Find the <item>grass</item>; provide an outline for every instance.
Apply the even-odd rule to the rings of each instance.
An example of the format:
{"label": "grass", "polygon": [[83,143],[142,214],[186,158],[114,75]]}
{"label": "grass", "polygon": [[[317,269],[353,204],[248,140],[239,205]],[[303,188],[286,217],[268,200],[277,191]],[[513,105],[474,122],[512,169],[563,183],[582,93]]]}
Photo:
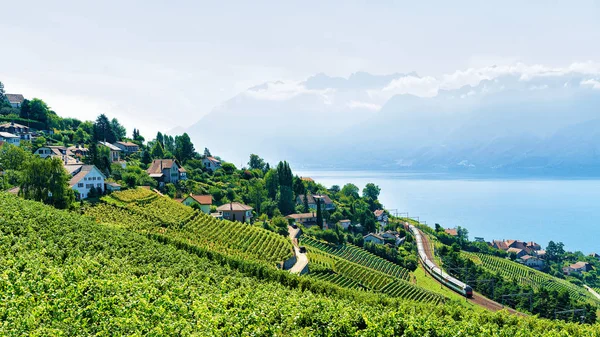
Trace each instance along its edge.
{"label": "grass", "polygon": [[417,281],[416,285],[418,286],[447,297],[459,303],[465,307],[478,311],[486,311],[485,309],[468,301],[467,301],[465,297],[453,291],[447,287],[442,285],[430,275],[425,271],[421,265],[413,272],[413,274]]}

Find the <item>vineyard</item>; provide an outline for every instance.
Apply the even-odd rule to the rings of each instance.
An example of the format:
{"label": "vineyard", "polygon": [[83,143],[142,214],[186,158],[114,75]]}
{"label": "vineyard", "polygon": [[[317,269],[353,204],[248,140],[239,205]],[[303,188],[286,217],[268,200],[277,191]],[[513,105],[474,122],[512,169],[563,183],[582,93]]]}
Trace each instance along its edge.
{"label": "vineyard", "polygon": [[402,273],[393,267],[402,268],[369,253],[356,246],[350,246],[346,248],[334,248],[327,244],[307,237],[302,237],[301,244],[306,246],[310,263],[318,265],[320,269],[329,269],[329,271],[320,271],[310,275],[322,280],[326,280],[341,286],[349,285],[350,289],[359,286],[374,291],[380,292],[393,297],[436,303],[443,301],[445,297],[416,286],[406,281],[403,277],[408,277],[408,273]]}
{"label": "vineyard", "polygon": [[410,279],[409,270],[395,264],[382,258],[377,256],[349,243],[344,245],[336,246],[307,237],[302,237],[302,244],[308,245],[324,251],[328,253],[373,269],[393,277],[406,280]]}
{"label": "vineyard", "polygon": [[[98,222],[122,226],[148,233],[154,233],[170,237],[225,254],[229,256],[250,258],[266,262],[272,265],[289,259],[292,255],[292,245],[288,239],[272,232],[248,224],[223,220],[218,220],[209,215],[198,212],[189,207],[151,192],[154,197],[150,198],[142,193],[138,195],[144,200],[140,203],[132,197],[138,194],[127,194],[125,198],[120,195],[127,191],[112,194],[108,197],[117,200],[129,200],[129,203],[121,204],[102,199],[109,202],[86,209],[85,214],[93,218]],[[142,189],[136,191],[148,191]]]}
{"label": "vineyard", "polygon": [[549,290],[565,290],[574,298],[580,300],[587,300],[591,299],[589,292],[565,280],[559,279],[547,274],[509,260],[482,253],[473,253],[463,252],[463,254],[469,258],[475,263],[481,265],[486,269],[492,272],[499,273],[502,277],[515,280],[522,285],[528,285],[535,288],[544,287]]}
{"label": "vineyard", "polygon": [[[315,281],[271,268],[249,276],[233,268],[227,263],[189,252],[170,244],[163,244],[128,229],[99,224],[86,217],[15,197],[0,192],[0,336],[72,336],[76,335],[115,336],[131,335],[180,336],[198,335],[205,336],[454,336],[600,336],[600,326],[575,324],[529,317],[512,316],[507,313],[474,312],[452,303],[441,305],[394,300],[374,294],[349,290],[342,293],[339,287],[327,286],[328,282]],[[338,278],[337,282],[344,285],[344,278]]]}

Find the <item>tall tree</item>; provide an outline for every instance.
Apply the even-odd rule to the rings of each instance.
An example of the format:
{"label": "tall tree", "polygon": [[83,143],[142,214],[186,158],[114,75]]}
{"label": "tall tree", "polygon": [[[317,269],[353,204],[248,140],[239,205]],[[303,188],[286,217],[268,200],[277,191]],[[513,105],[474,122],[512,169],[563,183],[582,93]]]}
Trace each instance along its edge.
{"label": "tall tree", "polygon": [[261,212],[261,205],[265,199],[267,194],[264,183],[262,179],[253,178],[249,181],[248,190],[248,198],[251,204],[253,204],[256,211],[259,215]]}
{"label": "tall tree", "polygon": [[255,154],[251,154],[250,157],[248,164],[250,169],[258,169],[262,171],[265,167],[265,163],[263,159],[259,156]]}
{"label": "tall tree", "polygon": [[5,90],[4,85],[0,80],[0,106],[3,102],[4,104],[6,101]]}
{"label": "tall tree", "polygon": [[279,203],[278,201],[279,209],[283,215],[287,215],[293,213],[294,209],[294,195],[292,187],[293,183],[293,175],[288,163],[285,161],[278,164],[277,173],[279,180]]}
{"label": "tall tree", "polygon": [[111,121],[111,128],[115,136],[116,140],[123,140],[126,136],[126,130],[124,126],[123,127],[115,117]]}
{"label": "tall tree", "polygon": [[158,133],[157,131],[156,141],[160,143],[163,148],[164,148],[164,138],[163,134],[159,131]]}
{"label": "tall tree", "polygon": [[308,196],[309,195],[305,194],[303,196],[303,210],[306,214],[307,213],[311,210],[310,209],[308,201]]}
{"label": "tall tree", "polygon": [[345,185],[344,185],[341,191],[341,194],[353,199],[358,199],[359,197],[359,193],[358,195],[359,189],[356,185],[349,183]]}
{"label": "tall tree", "polygon": [[316,208],[316,212],[317,224],[322,230],[323,228],[323,216],[321,208],[321,200],[322,199],[318,198],[315,200],[317,205]]}
{"label": "tall tree", "polygon": [[158,141],[156,141],[151,151],[151,157],[154,159],[161,159],[165,157],[163,146],[162,148],[162,143]]}
{"label": "tall tree", "polygon": [[277,174],[277,170],[273,169],[271,169],[266,173],[264,177],[267,191],[267,196],[273,200],[276,200],[279,187],[279,179]]}
{"label": "tall tree", "polygon": [[212,157],[211,153],[209,149],[205,147],[204,152],[204,157]]}
{"label": "tall tree", "polygon": [[113,143],[117,141],[117,139],[113,131],[112,126],[108,118],[104,113],[98,116],[94,125],[93,134],[93,141],[96,142],[101,141],[105,141],[109,143]]}
{"label": "tall tree", "polygon": [[186,163],[190,158],[191,160],[194,156],[195,152],[194,146],[190,138],[186,132],[183,135],[175,137],[175,156],[180,162],[182,164]]}

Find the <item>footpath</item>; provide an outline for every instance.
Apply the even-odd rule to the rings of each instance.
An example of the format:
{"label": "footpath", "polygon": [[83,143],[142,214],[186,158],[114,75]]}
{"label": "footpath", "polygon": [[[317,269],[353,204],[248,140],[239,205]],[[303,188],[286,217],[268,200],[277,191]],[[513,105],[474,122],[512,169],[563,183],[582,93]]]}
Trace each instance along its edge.
{"label": "footpath", "polygon": [[288,230],[290,239],[291,239],[296,257],[296,262],[289,271],[292,273],[299,274],[305,273],[307,271],[308,259],[305,253],[301,253],[298,244],[298,237],[300,233],[300,228],[294,228],[288,225]]}

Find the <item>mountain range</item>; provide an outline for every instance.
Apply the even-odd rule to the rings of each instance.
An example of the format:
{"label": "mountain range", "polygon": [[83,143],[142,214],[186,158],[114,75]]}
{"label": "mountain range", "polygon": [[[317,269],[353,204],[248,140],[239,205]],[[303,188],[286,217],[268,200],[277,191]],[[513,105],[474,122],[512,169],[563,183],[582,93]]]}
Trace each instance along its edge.
{"label": "mountain range", "polygon": [[565,68],[522,65],[469,69],[438,77],[420,76],[414,72],[380,75],[358,72],[346,78],[318,74],[301,81],[282,81],[268,82],[248,89],[218,106],[186,130],[197,144],[202,144],[225,158],[245,162],[249,153],[256,153],[268,159],[284,158],[301,168],[368,169],[497,173],[573,175],[597,175],[600,170],[600,67],[593,63],[578,63]]}

